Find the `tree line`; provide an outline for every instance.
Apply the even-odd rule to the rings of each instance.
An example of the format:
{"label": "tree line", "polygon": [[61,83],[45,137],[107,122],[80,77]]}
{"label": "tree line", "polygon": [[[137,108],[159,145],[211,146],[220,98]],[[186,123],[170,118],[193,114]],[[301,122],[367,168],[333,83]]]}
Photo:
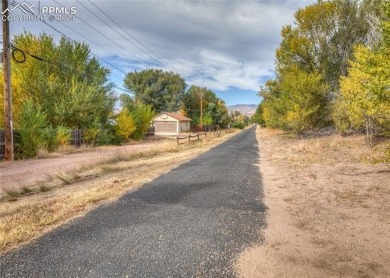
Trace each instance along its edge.
{"label": "tree line", "polygon": [[[27,31],[15,36],[12,45],[12,77],[14,127],[18,132],[16,146],[16,154],[18,158],[34,157],[40,147],[52,151],[69,141],[72,129],[84,129],[84,138],[87,143],[97,145],[126,143],[130,139],[140,140],[148,129],[154,116],[162,112],[180,112],[193,120],[193,124],[200,124],[200,103],[202,98],[203,124],[213,124],[226,127],[231,121],[224,101],[216,96],[213,91],[205,87],[191,86],[188,90],[185,80],[179,74],[158,69],[148,69],[126,73],[124,84],[129,93],[118,94],[114,84],[109,81],[110,70],[102,65],[91,53],[87,44],[62,38],[57,43],[52,36],[45,34],[35,35]],[[0,129],[4,124],[4,115],[0,113]],[[2,107],[4,95],[0,94],[0,102]],[[3,80],[0,80],[0,86],[3,87]]]}
{"label": "tree line", "polygon": [[319,1],[296,11],[294,25],[284,26],[281,31],[282,42],[276,52],[276,77],[270,80],[260,89],[259,94],[263,99],[252,120],[267,126],[275,127],[298,134],[307,130],[333,125],[342,133],[349,130],[363,132],[371,136],[380,135],[390,136],[390,2],[385,0],[332,0],[328,1]]}

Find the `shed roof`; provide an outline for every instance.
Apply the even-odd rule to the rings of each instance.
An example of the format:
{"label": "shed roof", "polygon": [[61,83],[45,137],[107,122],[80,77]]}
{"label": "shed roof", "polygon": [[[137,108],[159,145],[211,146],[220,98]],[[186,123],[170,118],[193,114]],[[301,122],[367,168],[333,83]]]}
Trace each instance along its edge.
{"label": "shed roof", "polygon": [[193,120],[189,118],[178,113],[168,112],[164,112],[159,115],[165,114],[170,116],[174,118],[179,121],[191,121]]}

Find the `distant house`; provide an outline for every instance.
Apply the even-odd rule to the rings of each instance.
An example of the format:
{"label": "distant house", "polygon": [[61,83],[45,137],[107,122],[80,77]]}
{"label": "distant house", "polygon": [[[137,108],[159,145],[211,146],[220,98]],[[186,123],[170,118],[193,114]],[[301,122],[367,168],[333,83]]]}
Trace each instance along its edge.
{"label": "distant house", "polygon": [[189,118],[177,113],[172,113],[164,112],[155,117],[152,121],[152,125],[155,129],[155,134],[158,135],[176,135],[180,133],[181,132],[190,130],[190,124],[192,120]]}

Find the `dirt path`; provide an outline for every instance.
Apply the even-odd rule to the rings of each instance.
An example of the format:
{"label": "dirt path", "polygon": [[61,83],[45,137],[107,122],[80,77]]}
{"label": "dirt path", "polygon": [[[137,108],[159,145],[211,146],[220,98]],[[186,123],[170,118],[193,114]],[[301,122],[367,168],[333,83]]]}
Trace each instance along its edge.
{"label": "dirt path", "polygon": [[36,183],[48,180],[52,176],[57,174],[57,173],[70,171],[106,160],[125,153],[132,153],[156,147],[159,144],[163,143],[165,141],[156,141],[158,142],[123,146],[118,146],[100,147],[92,151],[68,154],[58,154],[60,157],[53,157],[42,159],[31,159],[19,161],[7,162],[4,161],[0,162],[0,177],[1,183],[0,187],[17,188],[34,185]]}
{"label": "dirt path", "polygon": [[[249,248],[241,255],[238,265],[243,277],[390,277],[390,172],[389,165],[364,163],[360,162],[372,159],[372,152],[364,143],[364,137],[352,136],[345,138],[336,135],[319,138],[299,140],[291,139],[269,130],[258,130],[261,158],[260,166],[265,194],[265,203],[268,207],[267,220],[268,227],[263,234],[266,244]],[[380,155],[381,151],[379,145],[373,152]]]}

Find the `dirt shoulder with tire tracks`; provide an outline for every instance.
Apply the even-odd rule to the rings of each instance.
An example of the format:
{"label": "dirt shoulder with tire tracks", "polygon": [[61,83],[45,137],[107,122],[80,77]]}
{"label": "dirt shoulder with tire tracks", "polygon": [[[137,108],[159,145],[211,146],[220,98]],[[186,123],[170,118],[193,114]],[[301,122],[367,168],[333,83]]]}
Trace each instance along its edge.
{"label": "dirt shoulder with tire tracks", "polygon": [[390,169],[387,163],[370,163],[379,160],[390,142],[383,142],[371,149],[365,144],[363,136],[342,137],[338,135],[301,139],[290,138],[278,131],[258,128],[257,133],[260,146],[260,166],[265,194],[265,203],[268,207],[267,218],[268,226],[263,234],[265,245],[253,246],[243,252],[237,264],[242,277],[390,277]]}

